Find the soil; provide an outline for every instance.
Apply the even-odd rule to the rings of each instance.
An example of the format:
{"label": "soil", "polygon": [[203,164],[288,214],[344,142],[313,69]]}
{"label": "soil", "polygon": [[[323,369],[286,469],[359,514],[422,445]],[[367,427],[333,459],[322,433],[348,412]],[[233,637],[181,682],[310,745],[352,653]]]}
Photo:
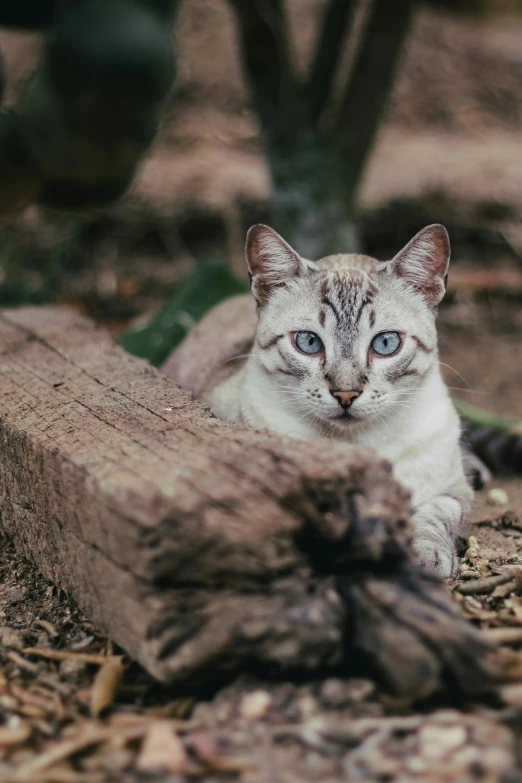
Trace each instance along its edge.
{"label": "soil", "polygon": [[[495,479],[478,495],[470,529],[466,532],[458,578],[447,585],[463,612],[501,644],[498,658],[503,675],[501,705],[399,704],[374,683],[360,678],[321,678],[311,683],[240,680],[212,694],[162,688],[122,655],[69,600],[17,556],[11,544],[3,540],[0,553],[0,781],[94,782],[127,781],[240,780],[244,783],[289,783],[353,781],[522,781],[522,575],[522,485],[519,479]],[[424,8],[418,15],[388,114],[361,189],[361,232],[370,253],[389,255],[428,221],[447,222],[454,245],[454,272],[447,301],[440,311],[441,358],[446,380],[457,396],[504,416],[522,419],[521,216],[522,212],[521,123],[522,92],[519,17],[453,17],[444,11]],[[257,127],[239,71],[231,14],[226,4],[215,0],[193,0],[183,6],[178,28],[180,68],[177,90],[162,136],[128,198],[112,210],[77,221],[29,212],[3,241],[18,263],[1,260],[2,304],[50,300],[69,303],[96,318],[117,335],[130,324],[150,316],[198,259],[225,255],[238,262],[245,225],[264,217],[269,183],[259,149]],[[12,96],[39,44],[35,38],[3,35],[11,80],[8,95]],[[294,0],[289,4],[300,62],[310,49],[319,0]],[[474,580],[499,576],[476,594]]]}

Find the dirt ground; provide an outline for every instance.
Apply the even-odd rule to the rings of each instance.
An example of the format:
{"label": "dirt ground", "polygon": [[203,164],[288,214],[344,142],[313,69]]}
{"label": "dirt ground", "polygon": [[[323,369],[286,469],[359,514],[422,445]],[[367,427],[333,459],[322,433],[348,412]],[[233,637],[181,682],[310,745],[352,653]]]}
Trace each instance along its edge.
{"label": "dirt ground", "polygon": [[[496,478],[479,494],[463,548],[459,577],[447,586],[464,613],[500,645],[503,702],[495,706],[400,704],[368,680],[326,677],[311,683],[272,682],[243,679],[211,695],[159,687],[83,617],[71,601],[18,558],[11,543],[3,540],[0,552],[0,781],[67,783],[214,781],[236,779],[246,783],[334,783],[342,781],[522,782],[522,548],[522,481]],[[502,415],[522,420],[522,230],[522,115],[522,22],[515,18],[460,18],[425,8],[418,16],[391,106],[363,183],[361,229],[370,253],[391,254],[425,223],[438,219],[449,226],[454,248],[454,265],[448,300],[440,312],[441,357],[446,380],[457,396]],[[239,257],[245,225],[263,216],[269,181],[259,151],[256,125],[239,72],[231,16],[225,3],[214,0],[185,2],[178,29],[180,74],[171,113],[160,140],[129,197],[112,210],[81,223],[29,213],[8,239],[23,248],[20,265],[0,265],[1,304],[49,300],[70,303],[104,323],[115,335],[153,312],[195,262],[210,255]],[[294,0],[290,3],[301,61],[310,47],[319,0]],[[34,38],[3,37],[13,83],[26,70],[35,50]],[[63,251],[57,272],[51,273],[44,263],[58,240]]]}

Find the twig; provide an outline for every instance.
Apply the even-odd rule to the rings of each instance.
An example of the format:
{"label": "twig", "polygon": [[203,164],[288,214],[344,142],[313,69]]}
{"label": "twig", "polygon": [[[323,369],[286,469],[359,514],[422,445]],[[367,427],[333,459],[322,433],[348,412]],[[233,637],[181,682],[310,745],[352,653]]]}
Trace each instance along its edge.
{"label": "twig", "polygon": [[476,595],[490,593],[498,586],[509,582],[513,580],[513,573],[505,573],[503,574],[481,578],[466,582],[467,583],[460,585],[457,589],[462,595]]}
{"label": "twig", "polygon": [[97,654],[93,654],[49,649],[41,648],[25,648],[21,651],[28,655],[33,655],[57,661],[74,660],[93,665],[103,666],[109,660],[108,656]]}
{"label": "twig", "polygon": [[44,629],[51,638],[57,638],[59,635],[57,630],[55,626],[51,623],[47,621],[39,619],[35,619],[35,625],[37,625]]}
{"label": "twig", "polygon": [[26,660],[18,653],[14,651],[10,651],[5,655],[22,670],[34,675],[38,673],[39,669],[38,665]]}
{"label": "twig", "polygon": [[10,780],[14,781],[29,780],[36,781],[36,773],[48,768],[61,761],[93,745],[98,744],[106,740],[108,735],[106,727],[89,727],[81,736],[74,739],[61,742],[22,765],[11,775]]}

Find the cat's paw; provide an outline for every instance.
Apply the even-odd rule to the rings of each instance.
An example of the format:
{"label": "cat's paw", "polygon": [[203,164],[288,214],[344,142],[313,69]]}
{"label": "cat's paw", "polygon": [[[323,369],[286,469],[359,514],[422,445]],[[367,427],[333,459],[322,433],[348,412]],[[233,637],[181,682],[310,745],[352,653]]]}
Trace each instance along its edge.
{"label": "cat's paw", "polygon": [[421,565],[426,568],[435,572],[444,579],[453,575],[457,569],[458,563],[457,555],[455,549],[449,541],[447,544],[439,541],[435,541],[429,537],[419,536],[414,540],[414,549]]}

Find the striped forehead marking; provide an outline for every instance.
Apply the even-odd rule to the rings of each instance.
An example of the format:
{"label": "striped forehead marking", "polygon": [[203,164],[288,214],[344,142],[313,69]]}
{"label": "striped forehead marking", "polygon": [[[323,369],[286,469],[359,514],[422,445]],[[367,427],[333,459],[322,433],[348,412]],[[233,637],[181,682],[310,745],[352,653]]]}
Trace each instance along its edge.
{"label": "striped forehead marking", "polygon": [[334,314],[338,325],[343,331],[355,331],[366,308],[373,303],[376,290],[375,286],[368,276],[359,274],[348,275],[344,269],[342,274],[336,272],[325,275],[321,288],[321,302],[331,309]]}

